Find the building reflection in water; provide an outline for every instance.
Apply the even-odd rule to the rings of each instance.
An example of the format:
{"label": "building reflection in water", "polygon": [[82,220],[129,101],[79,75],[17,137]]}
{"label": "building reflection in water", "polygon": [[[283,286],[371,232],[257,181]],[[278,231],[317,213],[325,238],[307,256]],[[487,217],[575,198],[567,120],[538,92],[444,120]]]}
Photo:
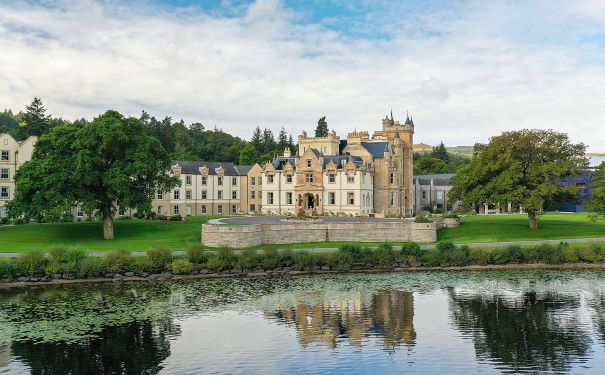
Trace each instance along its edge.
{"label": "building reflection in water", "polygon": [[492,361],[514,371],[559,372],[568,371],[572,363],[584,360],[591,346],[591,321],[582,321],[583,309],[579,296],[566,296],[555,293],[541,293],[529,292],[512,295],[485,295],[469,293],[458,294],[452,290],[450,294],[450,312],[454,327],[466,336],[472,338],[477,358]]}
{"label": "building reflection in water", "polygon": [[304,346],[315,343],[321,344],[331,348],[336,348],[340,342],[347,341],[351,346],[362,347],[368,339],[375,337],[382,341],[383,348],[388,351],[392,351],[402,345],[411,346],[415,344],[416,334],[413,323],[414,311],[414,297],[412,292],[394,291],[374,294],[359,292],[354,298],[330,300],[315,304],[297,303],[293,307],[265,313],[266,316],[296,327],[299,343]]}

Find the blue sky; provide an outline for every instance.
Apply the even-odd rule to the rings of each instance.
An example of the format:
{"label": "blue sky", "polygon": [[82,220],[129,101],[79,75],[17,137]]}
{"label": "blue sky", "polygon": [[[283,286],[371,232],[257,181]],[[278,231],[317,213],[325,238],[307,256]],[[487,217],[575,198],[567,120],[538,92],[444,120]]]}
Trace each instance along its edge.
{"label": "blue sky", "polygon": [[467,145],[484,141],[504,130],[526,128],[548,128],[568,132],[574,141],[587,143],[592,151],[605,151],[605,25],[605,2],[596,0],[556,1],[343,1],[294,0],[220,1],[158,0],[142,1],[47,0],[42,2],[0,1],[0,108],[23,109],[35,95],[43,98],[51,113],[67,118],[92,117],[110,108],[135,116],[143,109],[155,115],[201,122],[210,127],[217,126],[247,139],[257,124],[277,130],[283,126],[296,136],[301,130],[312,130],[318,118],[326,114],[329,125],[344,137],[352,129],[378,130],[381,118],[393,108],[396,117],[403,118],[407,110],[415,116],[417,142]]}

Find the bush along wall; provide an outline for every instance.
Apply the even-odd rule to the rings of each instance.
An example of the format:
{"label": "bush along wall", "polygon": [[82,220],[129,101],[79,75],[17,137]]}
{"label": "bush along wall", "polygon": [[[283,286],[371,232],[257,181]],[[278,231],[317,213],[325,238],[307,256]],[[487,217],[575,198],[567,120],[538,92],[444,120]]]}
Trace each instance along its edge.
{"label": "bush along wall", "polygon": [[0,260],[0,282],[47,282],[59,279],[93,279],[104,278],[116,280],[135,278],[161,279],[170,278],[174,275],[197,275],[226,274],[243,275],[255,273],[281,274],[299,271],[313,272],[334,271],[343,272],[361,270],[389,270],[406,268],[437,267],[460,267],[472,265],[496,265],[537,263],[548,264],[579,263],[605,263],[605,243],[593,243],[575,247],[563,242],[557,245],[545,245],[522,247],[515,245],[498,248],[470,248],[466,246],[457,246],[450,242],[441,242],[433,249],[427,250],[415,243],[396,244],[397,248],[387,242],[375,248],[352,245],[342,246],[338,251],[329,253],[313,253],[302,250],[293,251],[268,248],[263,251],[250,249],[237,252],[228,248],[208,250],[201,245],[189,247],[185,255],[174,256],[169,249],[155,248],[148,250],[145,256],[134,257],[127,250],[117,250],[104,257],[90,257],[82,250],[59,248],[51,249],[47,255],[36,251],[29,251],[16,258]]}

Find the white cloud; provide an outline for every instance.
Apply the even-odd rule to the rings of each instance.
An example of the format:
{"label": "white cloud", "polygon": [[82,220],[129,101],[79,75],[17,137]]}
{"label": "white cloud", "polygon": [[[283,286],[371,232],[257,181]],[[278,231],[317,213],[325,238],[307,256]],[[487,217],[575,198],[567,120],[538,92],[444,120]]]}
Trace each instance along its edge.
{"label": "white cloud", "polygon": [[[390,39],[366,39],[330,29],[323,24],[303,23],[304,17],[279,1],[259,1],[245,9],[237,8],[227,16],[190,7],[176,10],[139,3],[134,6],[116,2],[68,1],[46,6],[28,4],[0,4],[0,107],[23,109],[35,95],[43,98],[51,113],[68,118],[91,117],[111,108],[135,116],[143,109],[157,116],[169,115],[218,127],[247,138],[257,124],[277,129],[283,125],[295,135],[303,129],[311,130],[319,117],[326,114],[329,124],[343,136],[352,129],[378,130],[381,118],[394,107],[395,116],[404,117],[407,109],[414,115],[417,142],[435,143],[442,140],[448,144],[473,144],[506,129],[549,128],[569,132],[573,140],[588,143],[593,150],[605,151],[605,131],[601,131],[605,114],[605,75],[602,34],[598,3],[586,1],[576,8],[566,3],[536,3],[531,9],[498,2],[472,3],[456,11],[436,10],[416,16],[399,17],[396,8],[393,19],[380,28],[389,32]],[[377,20],[373,14],[363,19]]]}

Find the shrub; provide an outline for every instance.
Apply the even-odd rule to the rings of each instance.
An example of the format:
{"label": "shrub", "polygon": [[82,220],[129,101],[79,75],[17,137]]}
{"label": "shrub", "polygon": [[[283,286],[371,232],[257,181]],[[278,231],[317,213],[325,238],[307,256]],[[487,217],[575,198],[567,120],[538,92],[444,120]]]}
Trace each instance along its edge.
{"label": "shrub", "polygon": [[133,258],[132,265],[132,271],[141,272],[155,272],[158,270],[157,269],[153,262],[147,257],[141,257],[137,258]]}
{"label": "shrub", "polygon": [[393,250],[391,245],[387,243],[382,243],[374,252],[374,258],[375,264],[380,266],[385,267],[391,266],[395,259],[395,253]]}
{"label": "shrub", "polygon": [[51,249],[50,249],[48,253],[48,258],[51,263],[56,262],[56,263],[60,263],[64,261],[66,249],[62,247],[56,247]]}
{"label": "shrub", "polygon": [[85,259],[89,256],[88,255],[86,251],[82,249],[77,248],[73,249],[67,249],[64,255],[64,261],[67,262],[71,262],[79,264],[80,263]]}
{"label": "shrub", "polygon": [[350,261],[359,261],[362,256],[362,249],[360,246],[356,245],[344,245],[339,248],[339,252],[347,256]]}
{"label": "shrub", "polygon": [[184,258],[178,258],[180,259],[176,259],[170,264],[170,268],[174,274],[187,274],[194,270],[194,266],[188,259]]}
{"label": "shrub", "polygon": [[28,221],[24,220],[26,219],[21,218],[18,218],[14,219],[12,223],[15,225],[22,225],[27,223]]}
{"label": "shrub", "polygon": [[433,221],[433,220],[426,216],[416,216],[415,221],[413,222],[418,223],[432,223]]}
{"label": "shrub", "polygon": [[345,271],[350,270],[351,266],[349,257],[345,254],[337,252],[332,253],[320,254],[320,261],[322,265],[329,266],[332,270]]}
{"label": "shrub", "polygon": [[22,255],[14,259],[15,268],[18,274],[29,275],[38,275],[43,274],[48,261],[41,252],[32,250],[22,254]]}
{"label": "shrub", "polygon": [[121,272],[128,271],[133,263],[133,258],[130,252],[124,249],[120,249],[110,253],[106,256],[104,260],[106,269],[112,272]]}
{"label": "shrub", "polygon": [[161,221],[167,221],[167,216],[163,215],[156,215],[156,220]]}
{"label": "shrub", "polygon": [[4,217],[0,218],[0,224],[3,225],[7,224],[9,223],[9,219],[7,217]]}
{"label": "shrub", "polygon": [[499,264],[520,263],[524,261],[524,256],[522,248],[518,245],[510,245],[505,248],[496,248],[492,253],[492,257],[491,262],[495,264]]}
{"label": "shrub", "polygon": [[605,250],[602,244],[600,243],[596,243],[596,242],[591,244],[591,248],[595,255],[597,261],[601,261],[605,260]]}
{"label": "shrub", "polygon": [[192,244],[187,250],[187,257],[189,261],[195,264],[201,264],[207,262],[208,258],[208,256],[204,248],[201,244]]}
{"label": "shrub", "polygon": [[469,259],[470,248],[466,245],[458,247],[451,242],[447,241],[446,242],[442,242],[437,245],[437,253],[439,257],[440,262],[445,263],[452,265],[459,266],[465,265],[469,263],[470,257]]}
{"label": "shrub", "polygon": [[307,271],[313,270],[316,265],[316,257],[312,254],[306,251],[302,250],[294,253],[293,256],[293,269],[300,271],[306,270]]}
{"label": "shrub", "polygon": [[282,258],[278,250],[273,248],[268,248],[263,251],[262,262],[262,264],[264,269],[272,269],[280,266],[282,261]]}
{"label": "shrub", "polygon": [[109,271],[106,267],[105,260],[101,258],[88,257],[82,260],[79,265],[76,275],[80,278],[91,277],[97,277],[105,275]]}
{"label": "shrub", "polygon": [[151,261],[153,265],[154,269],[160,271],[166,268],[172,261],[172,255],[170,250],[165,248],[153,248],[146,251],[146,255]]}
{"label": "shrub", "polygon": [[564,261],[563,248],[569,245],[562,243],[555,247],[555,246],[548,244],[544,244],[533,247],[529,247],[525,249],[524,255],[529,261],[534,262],[539,262],[555,264],[561,263]]}
{"label": "shrub", "polygon": [[238,260],[238,265],[240,268],[247,269],[252,268],[256,265],[257,261],[257,253],[255,249],[247,249],[242,251],[241,250]]}
{"label": "shrub", "polygon": [[590,247],[586,247],[576,248],[575,251],[579,261],[584,262],[595,262],[599,260],[599,258],[593,247],[592,246]]}
{"label": "shrub", "polygon": [[460,218],[460,217],[457,213],[453,212],[446,214],[443,215],[443,218]]}
{"label": "shrub", "polygon": [[420,245],[414,242],[410,242],[406,243],[403,243],[401,247],[400,254],[405,261],[411,262],[420,261],[426,253],[426,250],[421,249]]}
{"label": "shrub", "polygon": [[169,219],[169,221],[172,221],[177,222],[182,221],[182,216],[179,214],[175,214],[177,215],[172,215]]}
{"label": "shrub", "polygon": [[219,248],[216,257],[220,263],[220,270],[224,270],[233,268],[236,263],[237,259],[232,249],[228,248]]}
{"label": "shrub", "polygon": [[6,260],[2,259],[0,259],[0,277],[12,277],[16,276],[16,270],[14,262],[11,261],[7,259]]}
{"label": "shrub", "polygon": [[492,259],[492,253],[490,250],[482,248],[477,248],[472,250],[469,255],[469,262],[472,264],[482,265],[486,265],[490,263]]}
{"label": "shrub", "polygon": [[206,267],[207,269],[215,271],[221,270],[222,263],[221,262],[216,256],[212,256],[207,260]]}

